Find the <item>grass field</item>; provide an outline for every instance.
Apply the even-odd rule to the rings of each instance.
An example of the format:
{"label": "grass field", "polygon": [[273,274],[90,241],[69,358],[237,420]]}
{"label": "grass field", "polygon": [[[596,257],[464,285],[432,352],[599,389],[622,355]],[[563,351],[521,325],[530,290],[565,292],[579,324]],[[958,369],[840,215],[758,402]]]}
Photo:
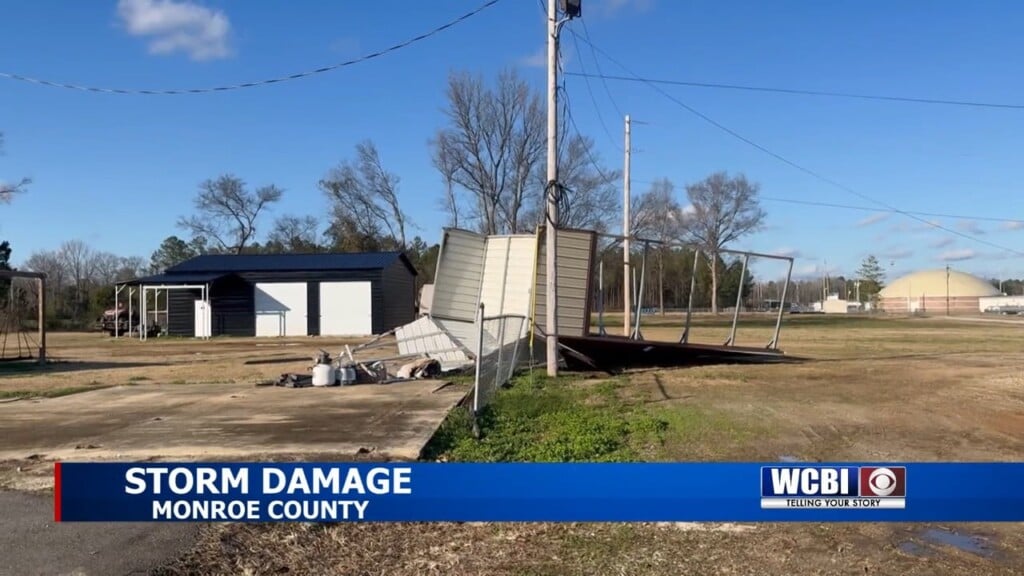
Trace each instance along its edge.
{"label": "grass field", "polygon": [[[482,439],[472,438],[466,413],[453,412],[428,447],[429,458],[451,461],[644,461],[795,460],[1021,461],[1024,456],[1024,332],[1021,325],[929,319],[787,316],[781,348],[808,361],[797,365],[729,366],[643,371],[612,378],[571,376],[554,379],[524,374],[498,396],[481,421]],[[800,574],[987,575],[1024,573],[1024,525],[771,524],[751,525],[667,524],[368,524],[364,525],[210,526],[193,552],[162,570],[162,574],[271,574],[275,573],[548,575],[563,574]],[[771,338],[771,318],[749,319],[740,331],[739,344],[762,345]],[[700,318],[693,340],[721,343],[728,333],[728,320]],[[646,338],[678,339],[678,318],[650,318],[643,329]],[[609,326],[622,326],[620,319],[609,319]]]}

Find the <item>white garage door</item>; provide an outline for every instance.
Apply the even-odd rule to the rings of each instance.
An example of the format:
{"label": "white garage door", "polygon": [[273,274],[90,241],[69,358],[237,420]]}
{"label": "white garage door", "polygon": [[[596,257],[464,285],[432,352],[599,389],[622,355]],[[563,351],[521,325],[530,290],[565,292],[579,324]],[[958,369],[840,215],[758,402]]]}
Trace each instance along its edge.
{"label": "white garage door", "polygon": [[307,336],[307,286],[304,281],[294,283],[256,283],[254,290],[256,336]]}
{"label": "white garage door", "polygon": [[373,333],[372,322],[371,282],[321,282],[320,287],[320,334],[326,336],[368,335]]}

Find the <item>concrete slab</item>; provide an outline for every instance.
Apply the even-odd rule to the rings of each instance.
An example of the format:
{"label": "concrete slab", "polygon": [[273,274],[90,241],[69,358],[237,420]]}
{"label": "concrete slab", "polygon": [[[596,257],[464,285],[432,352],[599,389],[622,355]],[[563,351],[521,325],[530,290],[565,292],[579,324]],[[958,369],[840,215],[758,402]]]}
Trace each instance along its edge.
{"label": "concrete slab", "polygon": [[24,459],[35,454],[39,458],[73,460],[109,458],[237,458],[255,455],[317,453],[355,454],[361,449],[370,449],[379,456],[400,459],[417,459],[422,449],[452,407],[465,395],[465,389],[438,381],[414,381],[383,385],[375,384],[321,388],[256,387],[246,384],[145,385],[117,387],[50,399],[30,400],[0,404],[0,460]]}

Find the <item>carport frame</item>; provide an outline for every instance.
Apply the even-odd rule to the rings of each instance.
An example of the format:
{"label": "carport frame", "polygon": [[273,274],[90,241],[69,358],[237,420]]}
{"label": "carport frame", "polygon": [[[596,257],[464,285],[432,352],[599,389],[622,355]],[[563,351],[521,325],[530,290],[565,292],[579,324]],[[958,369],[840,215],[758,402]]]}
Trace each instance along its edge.
{"label": "carport frame", "polygon": [[[210,319],[210,285],[208,284],[186,284],[174,285],[162,284],[154,285],[140,284],[140,322],[139,337],[140,341],[144,341],[148,339],[148,312],[146,295],[148,291],[153,290],[155,294],[159,294],[159,290],[167,290],[169,295],[169,290],[191,290],[200,289],[200,299],[206,304],[204,308],[204,327]],[[212,325],[210,331],[204,330],[204,334],[200,339],[207,340],[212,336]],[[167,311],[169,316],[169,299],[168,297]]]}

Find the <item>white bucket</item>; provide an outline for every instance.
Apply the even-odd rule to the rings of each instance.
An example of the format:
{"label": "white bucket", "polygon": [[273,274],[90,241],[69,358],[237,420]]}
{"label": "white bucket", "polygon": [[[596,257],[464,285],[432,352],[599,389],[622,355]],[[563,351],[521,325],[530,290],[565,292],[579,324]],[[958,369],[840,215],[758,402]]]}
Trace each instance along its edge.
{"label": "white bucket", "polygon": [[355,368],[350,365],[342,365],[338,371],[338,377],[341,385],[351,385],[355,383],[356,379],[356,375]]}
{"label": "white bucket", "polygon": [[329,386],[335,384],[335,376],[333,366],[329,364],[319,364],[313,367],[312,380],[312,386]]}

